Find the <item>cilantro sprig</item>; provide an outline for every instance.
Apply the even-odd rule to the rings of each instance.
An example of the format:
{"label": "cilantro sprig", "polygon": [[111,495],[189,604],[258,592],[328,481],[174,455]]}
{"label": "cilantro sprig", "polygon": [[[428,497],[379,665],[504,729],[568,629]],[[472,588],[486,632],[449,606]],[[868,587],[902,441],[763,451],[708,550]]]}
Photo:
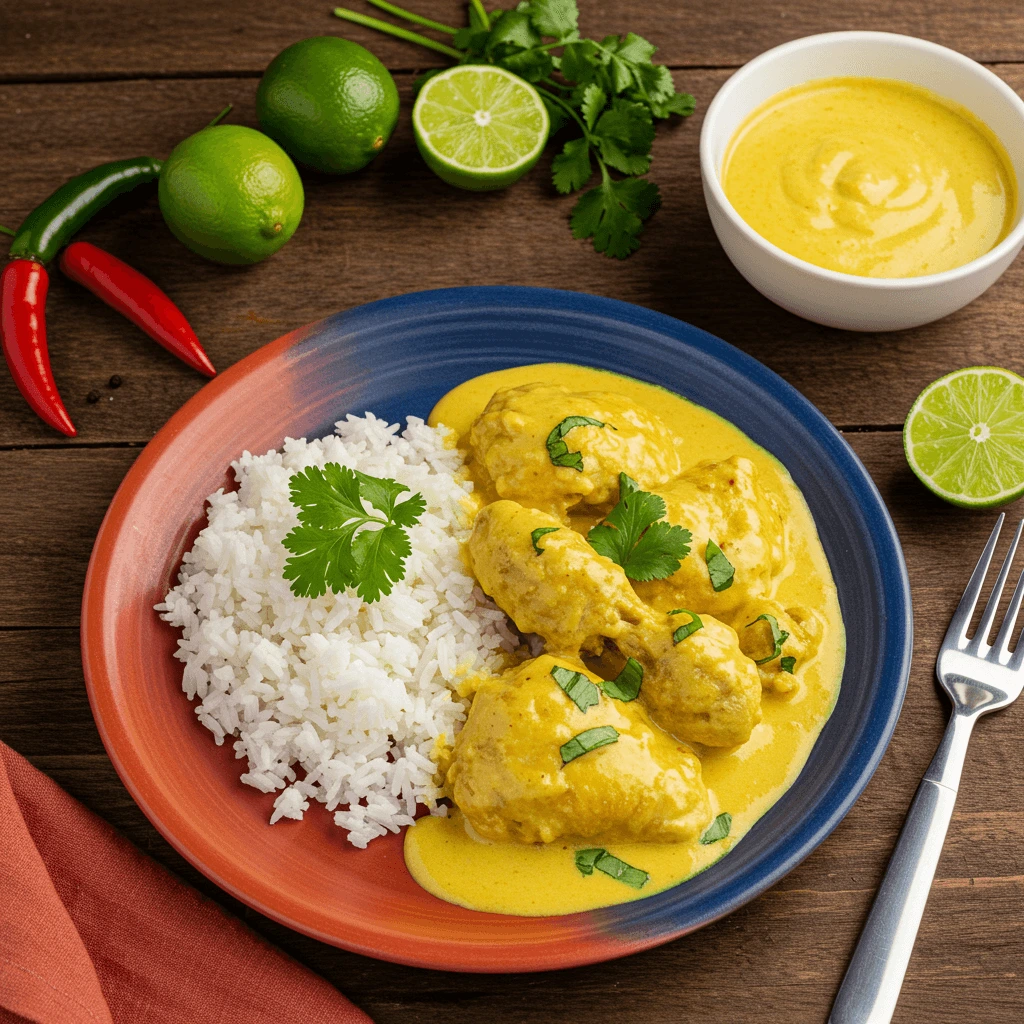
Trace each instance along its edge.
{"label": "cilantro sprig", "polygon": [[[639,247],[643,223],[661,206],[658,186],[642,178],[650,168],[656,121],[694,113],[695,101],[691,94],[677,92],[668,67],[652,61],[657,47],[633,32],[597,39],[580,38],[577,0],[523,0],[513,10],[486,10],[481,0],[470,0],[467,26],[458,29],[402,9],[385,0],[369,0],[373,5],[407,21],[450,37],[451,45],[410,30],[342,8],[335,8],[336,16],[418,44],[463,63],[499,65],[536,86],[551,116],[551,138],[566,126],[572,131],[551,164],[556,191],[566,195],[584,188],[597,170],[601,182],[582,194],[569,215],[574,238],[590,238],[596,251],[624,260]],[[432,70],[418,80],[417,86],[439,71]]]}
{"label": "cilantro sprig", "polygon": [[[416,493],[398,503],[397,498],[410,489],[391,479],[373,477],[330,462],[321,469],[313,466],[293,475],[290,481],[291,502],[298,508],[299,524],[284,537],[282,544],[293,555],[285,561],[283,576],[291,582],[291,590],[297,597],[321,597],[328,589],[339,594],[353,586],[362,600],[370,604],[391,593],[395,582],[404,578],[406,560],[412,550],[406,530],[417,523],[427,507],[424,498]],[[364,504],[368,504],[381,515],[369,513]]]}
{"label": "cilantro sprig", "polygon": [[639,581],[667,578],[679,569],[681,561],[689,553],[690,531],[665,521],[666,505],[660,496],[640,490],[636,482],[625,473],[620,473],[620,500],[601,523],[590,529],[587,539],[593,548],[621,566],[628,578]]}

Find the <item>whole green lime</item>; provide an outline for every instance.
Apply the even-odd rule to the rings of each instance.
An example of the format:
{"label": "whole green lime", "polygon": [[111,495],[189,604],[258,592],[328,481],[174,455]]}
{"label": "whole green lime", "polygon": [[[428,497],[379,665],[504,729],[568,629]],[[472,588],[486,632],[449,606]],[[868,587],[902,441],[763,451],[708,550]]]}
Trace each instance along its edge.
{"label": "whole green lime", "polygon": [[327,173],[351,173],[364,167],[384,148],[397,123],[399,104],[398,90],[388,70],[369,50],[349,40],[329,35],[302,40],[281,51],[268,67],[259,84],[256,99],[257,116],[264,131],[283,146],[300,163]]}
{"label": "whole green lime", "polygon": [[291,238],[301,219],[304,206],[304,192],[297,169],[285,151],[271,139],[255,129],[236,125],[220,125],[202,130],[178,143],[164,164],[158,187],[159,206],[169,228],[180,241],[204,258],[227,264],[249,264],[259,262],[277,251]]}

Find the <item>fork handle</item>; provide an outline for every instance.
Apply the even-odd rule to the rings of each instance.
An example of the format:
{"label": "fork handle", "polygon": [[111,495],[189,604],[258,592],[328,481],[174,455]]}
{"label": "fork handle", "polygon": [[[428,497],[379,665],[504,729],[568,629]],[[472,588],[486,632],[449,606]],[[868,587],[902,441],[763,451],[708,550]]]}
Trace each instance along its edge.
{"label": "fork handle", "polygon": [[937,752],[916,793],[893,854],[833,1006],[828,1024],[888,1024],[892,1019],[952,815],[969,739],[976,715],[954,711]]}

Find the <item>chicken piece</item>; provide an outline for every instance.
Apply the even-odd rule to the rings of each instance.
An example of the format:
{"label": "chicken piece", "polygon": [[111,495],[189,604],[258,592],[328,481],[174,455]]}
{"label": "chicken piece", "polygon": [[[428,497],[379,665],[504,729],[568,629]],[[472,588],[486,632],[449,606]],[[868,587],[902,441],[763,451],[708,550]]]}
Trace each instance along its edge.
{"label": "chicken piece", "polygon": [[[598,703],[581,712],[550,673],[559,664],[598,682],[579,662],[543,655],[480,685],[466,723],[456,738],[453,761],[447,772],[447,790],[476,833],[487,840],[548,843],[561,839],[583,840],[676,842],[695,839],[710,822],[711,812],[699,761],[693,751],[657,728],[637,701],[625,703],[600,694]],[[599,726],[612,726],[619,739],[563,764],[560,747],[579,734]]]}
{"label": "chicken piece", "polygon": [[674,630],[690,621],[687,615],[672,616],[667,627],[644,629],[639,637],[634,633],[625,635],[617,644],[621,653],[640,662],[645,671],[640,696],[652,717],[662,728],[681,738],[715,747],[726,747],[745,742],[761,716],[761,680],[754,662],[741,650],[736,631],[708,614],[700,615],[702,627],[677,643],[673,640]]}
{"label": "chicken piece", "polygon": [[[648,612],[630,587],[620,567],[592,549],[583,537],[547,514],[504,499],[485,506],[477,516],[468,547],[472,569],[483,590],[512,618],[520,632],[537,634],[544,638],[550,652],[576,657],[581,650],[596,654],[603,646],[603,638],[614,640],[642,621]],[[538,538],[539,555],[534,546],[531,533],[540,527],[556,530]]]}
{"label": "chicken piece", "polygon": [[774,616],[780,630],[788,634],[779,657],[757,666],[763,688],[779,693],[789,693],[798,687],[798,677],[782,668],[782,657],[795,657],[795,671],[817,653],[822,633],[822,623],[816,614],[810,610],[799,606],[784,608],[775,601],[760,601],[744,611],[745,624],[738,630],[741,650],[755,662],[771,656],[774,650],[770,624],[758,616],[766,613]]}
{"label": "chicken piece", "polygon": [[[564,520],[567,510],[582,504],[595,511],[608,511],[619,499],[619,472],[626,472],[645,489],[662,486],[681,472],[680,442],[660,418],[618,395],[602,392],[572,392],[561,386],[536,383],[496,392],[471,428],[470,441],[474,460],[487,474],[498,496],[547,512]],[[552,464],[547,444],[552,431],[570,416],[591,417],[606,426],[583,425],[570,428],[563,438],[569,452],[579,452],[582,462],[580,469]]]}
{"label": "chicken piece", "polygon": [[594,550],[582,536],[563,526],[538,538],[539,555],[531,540],[534,529],[558,527],[555,518],[506,500],[487,505],[478,515],[468,548],[474,573],[481,586],[513,620],[521,631],[541,635],[551,653],[573,658],[601,652],[608,641],[625,657],[634,657],[645,668],[640,697],[651,709],[656,721],[684,740],[726,747],[745,742],[760,717],[761,684],[754,663],[741,652],[734,630],[703,614],[704,628],[675,645],[673,635],[681,621],[648,608],[636,595],[620,566]]}
{"label": "chicken piece", "polygon": [[[779,509],[784,506],[781,496],[766,491],[759,483],[753,463],[744,457],[733,457],[720,462],[704,462],[688,470],[681,478],[657,492],[666,502],[668,520],[691,531],[691,553],[669,578],[635,583],[635,590],[645,602],[663,612],[682,607],[712,614],[740,630],[744,610],[771,593],[773,582],[785,564],[785,532]],[[736,569],[731,586],[716,593],[712,586],[705,555],[709,539],[715,542]]]}

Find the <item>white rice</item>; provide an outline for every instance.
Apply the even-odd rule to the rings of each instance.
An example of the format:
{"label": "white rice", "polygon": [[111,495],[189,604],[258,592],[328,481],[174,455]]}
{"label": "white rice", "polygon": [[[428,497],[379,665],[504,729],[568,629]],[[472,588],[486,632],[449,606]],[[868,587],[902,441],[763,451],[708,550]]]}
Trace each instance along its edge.
{"label": "white rice", "polygon": [[[240,781],[275,797],[270,822],[302,818],[312,799],[325,805],[356,847],[411,823],[418,804],[443,815],[430,756],[440,735],[453,739],[467,713],[452,684],[469,672],[501,669],[502,654],[517,644],[502,612],[489,602],[463,568],[459,548],[469,529],[461,503],[473,485],[461,478],[462,455],[443,444],[447,431],[410,416],[404,432],[369,414],[336,423],[336,435],[313,441],[286,439],[281,450],[257,457],[245,452],[232,466],[240,489],[209,495],[208,524],[183,558],[178,584],[157,607],[162,618],[183,631],[175,656],[184,662],[183,689],[218,744],[233,736],[236,756],[248,763]],[[295,597],[281,571],[288,554],[280,541],[297,523],[288,481],[296,471],[330,462],[401,482],[426,499],[426,511],[409,533],[412,548],[404,579],[377,603],[366,605],[352,592],[313,599]]]}

